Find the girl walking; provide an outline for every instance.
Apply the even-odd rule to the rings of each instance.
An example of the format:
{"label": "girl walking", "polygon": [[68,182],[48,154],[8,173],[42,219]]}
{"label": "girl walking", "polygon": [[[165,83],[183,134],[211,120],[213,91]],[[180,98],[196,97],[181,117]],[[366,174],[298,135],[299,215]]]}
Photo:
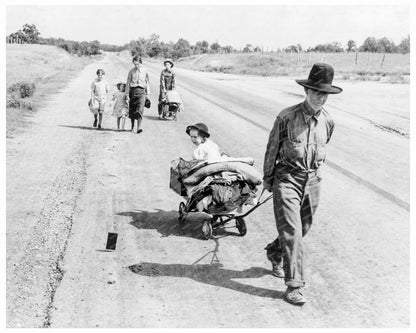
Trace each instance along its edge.
{"label": "girl walking", "polygon": [[[97,127],[97,129],[101,129],[103,113],[105,110],[105,104],[107,99],[107,95],[109,91],[109,87],[107,82],[102,78],[105,74],[104,69],[98,69],[96,73],[98,77],[92,82],[91,87],[91,96],[89,104],[91,112],[94,114],[94,120],[93,127]],[[98,117],[98,128],[97,125],[97,115]]]}
{"label": "girl walking", "polygon": [[128,104],[126,100],[125,90],[126,86],[126,84],[121,82],[116,85],[118,90],[118,91],[114,93],[113,97],[112,102],[114,102],[113,107],[113,111],[112,115],[117,118],[117,129],[120,130],[120,121],[121,123],[121,128],[123,132],[125,128],[125,121],[128,114]]}
{"label": "girl walking", "polygon": [[129,71],[127,79],[126,88],[126,97],[129,103],[129,117],[131,120],[131,131],[134,132],[134,127],[135,121],[137,118],[137,134],[142,132],[141,126],[144,109],[145,102],[147,97],[150,93],[149,75],[147,71],[142,64],[142,60],[140,56],[134,56],[132,61],[135,67]]}

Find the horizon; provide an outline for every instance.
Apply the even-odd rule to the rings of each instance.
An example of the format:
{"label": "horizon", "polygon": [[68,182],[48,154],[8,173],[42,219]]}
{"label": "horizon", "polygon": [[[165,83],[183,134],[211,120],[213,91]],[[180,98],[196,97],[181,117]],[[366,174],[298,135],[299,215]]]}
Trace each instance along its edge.
{"label": "horizon", "polygon": [[[262,47],[266,50],[275,50],[298,44],[305,49],[321,44],[340,42],[343,48],[351,38],[359,47],[367,37],[381,38],[385,36],[397,45],[410,34],[410,13],[409,6],[403,5],[341,5],[255,5],[216,5],[192,6],[174,5],[170,6],[150,5],[125,5],[115,6],[111,5],[37,6],[8,5],[6,13],[6,36],[17,31],[26,23],[35,25],[43,38],[61,38],[80,42],[97,40],[102,44],[122,46],[141,37],[147,38],[153,33],[160,36],[160,41],[167,43],[183,38],[193,45],[198,41],[206,40],[210,45],[216,41],[222,46],[230,45],[237,50],[242,48],[247,44]],[[325,28],[315,23],[317,17],[326,17]],[[144,22],[138,29],[137,34],[134,30],[138,22]],[[342,26],[350,26],[350,29],[335,29]],[[73,24],[74,20],[78,20],[75,30]],[[278,13],[279,20],[275,20]],[[218,28],[213,31],[212,26]],[[123,19],[122,24],[118,20]]]}

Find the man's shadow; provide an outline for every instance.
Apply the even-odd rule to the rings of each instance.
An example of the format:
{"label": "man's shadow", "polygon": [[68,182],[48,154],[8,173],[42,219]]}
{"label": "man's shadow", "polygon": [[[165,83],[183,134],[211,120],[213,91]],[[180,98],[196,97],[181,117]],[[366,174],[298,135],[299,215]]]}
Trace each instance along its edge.
{"label": "man's shadow", "polygon": [[237,279],[260,278],[266,275],[270,275],[270,271],[266,269],[258,267],[254,267],[241,271],[225,269],[221,263],[207,264],[196,264],[192,265],[180,264],[164,264],[156,263],[143,262],[126,267],[132,272],[139,275],[153,277],[166,276],[188,278],[198,282],[214,286],[225,288],[255,296],[282,299],[284,292],[258,287],[232,280]]}
{"label": "man's shadow", "polygon": [[[167,211],[156,209],[156,212],[141,211],[141,210],[122,212],[116,214],[120,216],[129,216],[133,219],[128,223],[139,229],[155,230],[163,236],[161,237],[175,236],[188,237],[190,238],[203,239],[202,228],[204,220],[208,218],[208,215],[203,213],[189,213],[184,222],[180,222],[178,218],[178,211],[173,210]],[[219,238],[234,235],[240,235],[236,232],[231,232],[224,228],[216,228],[213,233],[213,238]],[[234,222],[230,222],[231,227]]]}

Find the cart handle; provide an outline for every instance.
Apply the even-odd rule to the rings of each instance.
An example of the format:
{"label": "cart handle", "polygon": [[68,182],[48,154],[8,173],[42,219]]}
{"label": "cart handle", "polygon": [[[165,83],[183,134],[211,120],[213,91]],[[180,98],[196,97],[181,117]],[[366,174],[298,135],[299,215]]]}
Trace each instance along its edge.
{"label": "cart handle", "polygon": [[262,197],[265,191],[265,189],[263,189],[260,196],[259,195],[259,200],[257,204],[246,212],[245,214],[237,216],[243,218],[250,214],[253,211],[268,201],[273,197],[273,193],[271,194],[266,198],[262,201],[261,202],[261,197]]}

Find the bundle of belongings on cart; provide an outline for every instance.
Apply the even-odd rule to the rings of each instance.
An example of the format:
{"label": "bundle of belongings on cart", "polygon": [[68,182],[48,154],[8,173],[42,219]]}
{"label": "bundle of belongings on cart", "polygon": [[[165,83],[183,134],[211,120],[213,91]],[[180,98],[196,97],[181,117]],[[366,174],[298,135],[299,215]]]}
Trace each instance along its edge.
{"label": "bundle of belongings on cart", "polygon": [[176,90],[168,90],[166,93],[165,97],[164,102],[169,105],[174,105],[178,107],[177,111],[180,112],[184,111],[184,108],[182,100],[179,94]]}
{"label": "bundle of belongings on cart", "polygon": [[198,210],[208,212],[212,211],[221,212],[228,212],[235,209],[241,210],[243,205],[252,204],[256,204],[256,199],[257,185],[262,184],[262,176],[254,167],[254,160],[251,158],[233,158],[223,155],[220,160],[200,162],[201,161],[186,161],[182,158],[172,161],[171,168],[170,188],[182,196],[190,198],[198,205]]}

